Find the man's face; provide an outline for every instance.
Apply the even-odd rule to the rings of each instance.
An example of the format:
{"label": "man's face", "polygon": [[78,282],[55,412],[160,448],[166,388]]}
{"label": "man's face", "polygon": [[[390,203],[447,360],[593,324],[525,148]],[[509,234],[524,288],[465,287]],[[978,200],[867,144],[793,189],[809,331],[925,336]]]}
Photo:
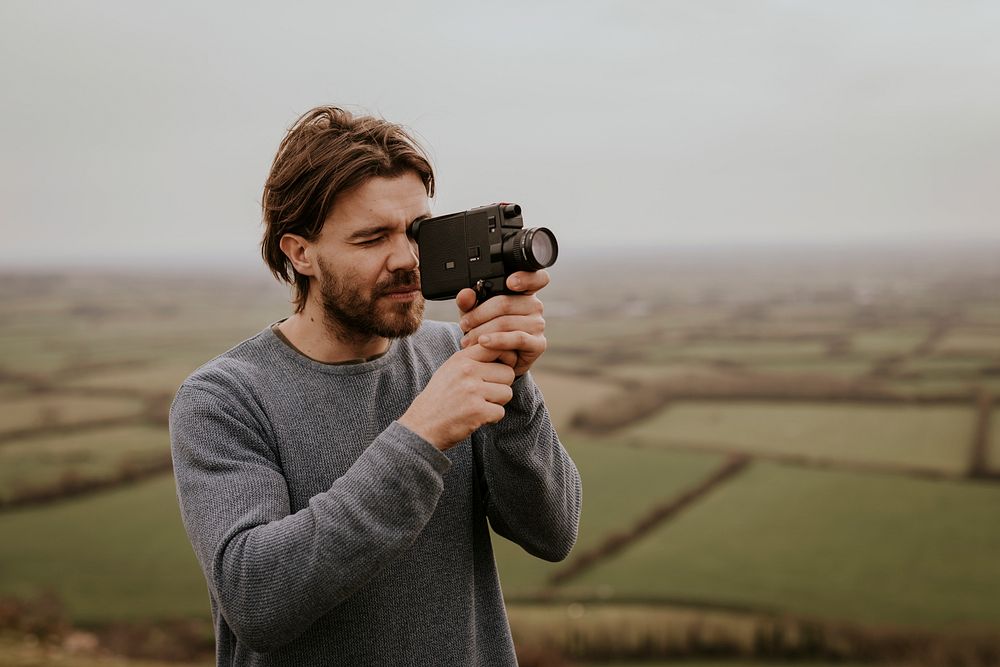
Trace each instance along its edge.
{"label": "man's face", "polygon": [[318,293],[328,325],[343,339],[397,338],[413,334],[420,325],[424,308],[424,300],[419,288],[419,276],[416,244],[408,234],[414,221],[431,216],[425,186],[415,173],[408,172],[400,176],[391,178],[376,177],[339,196],[315,243]]}

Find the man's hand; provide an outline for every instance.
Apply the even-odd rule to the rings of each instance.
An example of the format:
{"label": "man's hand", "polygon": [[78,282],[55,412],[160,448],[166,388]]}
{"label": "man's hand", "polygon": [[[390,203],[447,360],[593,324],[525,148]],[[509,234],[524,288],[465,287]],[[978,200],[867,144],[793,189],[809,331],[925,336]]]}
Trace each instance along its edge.
{"label": "man's hand", "polygon": [[483,425],[500,421],[505,413],[503,406],[511,400],[513,395],[511,385],[515,378],[513,370],[505,364],[496,362],[502,352],[477,345],[473,345],[457,352],[438,368],[427,385],[398,421],[412,431],[442,451],[447,450],[470,435]]}
{"label": "man's hand", "polygon": [[485,348],[501,352],[498,360],[512,367],[517,378],[526,373],[546,349],[547,343],[544,334],[545,325],[542,302],[534,295],[549,283],[549,274],[544,269],[534,272],[515,272],[507,278],[507,287],[519,293],[514,295],[500,295],[489,299],[476,307],[476,293],[470,289],[464,289],[457,296],[456,302],[462,314],[460,325],[465,335],[462,340],[463,347],[478,344]]}

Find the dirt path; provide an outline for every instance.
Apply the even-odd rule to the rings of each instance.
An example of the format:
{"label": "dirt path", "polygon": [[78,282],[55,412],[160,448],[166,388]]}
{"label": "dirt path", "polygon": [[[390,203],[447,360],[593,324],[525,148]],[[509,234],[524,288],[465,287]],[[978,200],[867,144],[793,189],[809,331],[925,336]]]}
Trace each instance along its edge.
{"label": "dirt path", "polygon": [[746,469],[751,459],[741,455],[733,455],[701,482],[671,499],[655,506],[624,531],[609,535],[600,543],[589,550],[579,553],[564,566],[549,577],[548,583],[551,587],[561,585],[585,572],[603,560],[613,557],[632,543],[674,517],[719,486]]}
{"label": "dirt path", "polygon": [[991,470],[989,464],[990,437],[994,400],[990,392],[984,390],[979,393],[976,402],[976,421],[970,449],[970,459],[968,469],[968,477],[978,479],[987,479],[1000,482],[1000,471]]}

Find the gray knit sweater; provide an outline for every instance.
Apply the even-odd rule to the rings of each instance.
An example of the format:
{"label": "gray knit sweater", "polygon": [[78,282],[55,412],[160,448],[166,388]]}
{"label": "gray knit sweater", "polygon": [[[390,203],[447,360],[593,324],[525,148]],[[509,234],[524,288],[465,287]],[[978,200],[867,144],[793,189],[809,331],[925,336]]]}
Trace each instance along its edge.
{"label": "gray knit sweater", "polygon": [[556,436],[537,388],[528,374],[517,380],[505,418],[443,453],[397,422],[438,366],[460,348],[458,326],[427,321],[414,336],[393,341],[387,354],[372,361],[351,365],[327,365],[310,360],[287,346],[269,328],[198,369],[181,387],[171,409],[170,424],[173,459],[183,522],[207,580],[216,632],[218,665],[516,665],[487,525],[541,559],[564,559],[576,539],[582,491],[577,470]]}

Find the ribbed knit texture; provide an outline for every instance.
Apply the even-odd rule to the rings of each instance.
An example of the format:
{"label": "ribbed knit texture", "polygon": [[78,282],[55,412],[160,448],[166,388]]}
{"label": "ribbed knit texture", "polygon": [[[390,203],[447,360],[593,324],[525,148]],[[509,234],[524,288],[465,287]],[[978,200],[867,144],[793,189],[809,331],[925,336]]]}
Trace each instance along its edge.
{"label": "ribbed knit texture", "polygon": [[170,413],[172,453],[183,522],[207,580],[216,632],[218,664],[299,667],[314,665],[516,665],[487,525],[543,559],[565,558],[576,539],[581,499],[578,471],[555,435],[539,391],[528,374],[517,380],[505,418],[443,453],[395,421],[427,383],[436,368],[459,349],[460,331],[455,325],[427,321],[414,336],[393,341],[387,354],[367,363],[331,366],[310,360],[287,346],[269,328],[198,369],[180,388]]}

